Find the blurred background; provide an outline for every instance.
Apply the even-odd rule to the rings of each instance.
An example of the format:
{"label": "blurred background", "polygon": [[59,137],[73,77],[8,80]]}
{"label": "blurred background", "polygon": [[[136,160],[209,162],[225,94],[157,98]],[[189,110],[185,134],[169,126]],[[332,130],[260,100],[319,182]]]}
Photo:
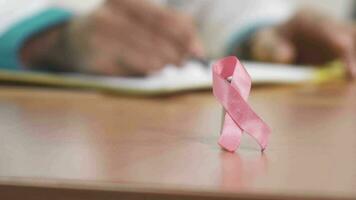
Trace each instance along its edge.
{"label": "blurred background", "polygon": [[[329,13],[334,16],[341,18],[351,18],[356,17],[355,9],[356,9],[356,0],[315,0],[311,1],[307,0],[285,0],[288,2],[295,4],[295,7],[300,8],[307,7],[311,7],[319,9]],[[93,9],[103,2],[103,0],[79,0],[75,1],[69,0],[56,0],[62,5],[66,7],[70,8],[79,12],[85,12]]]}
{"label": "blurred background", "polygon": [[[44,0],[26,1],[22,0],[12,1],[0,0],[0,68],[15,70],[24,69],[36,71],[64,72],[122,77],[143,77],[156,74],[170,66],[184,66],[192,60],[204,61],[205,65],[209,62],[232,54],[242,60],[265,63],[321,67],[337,60],[350,77],[356,77],[356,27],[353,21],[356,16],[356,2],[352,0],[318,0],[314,1],[300,0],[272,0],[268,1],[258,0],[249,1],[231,0],[212,1],[186,0],[84,0],[80,1],[62,0],[50,1]],[[184,74],[175,76],[176,81],[195,72],[189,71]],[[285,76],[297,76],[294,71],[289,71]],[[267,74],[268,70],[258,74]]]}

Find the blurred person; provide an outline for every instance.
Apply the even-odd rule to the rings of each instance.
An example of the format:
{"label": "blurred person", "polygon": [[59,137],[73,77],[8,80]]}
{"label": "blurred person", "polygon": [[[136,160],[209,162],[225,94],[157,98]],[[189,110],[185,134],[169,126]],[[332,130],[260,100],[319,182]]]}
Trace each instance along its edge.
{"label": "blurred person", "polygon": [[286,22],[279,25],[262,28],[253,35],[249,41],[250,51],[250,58],[261,61],[271,62],[321,65],[336,59],[340,59],[347,68],[348,74],[352,77],[356,77],[356,53],[355,49],[356,41],[356,30],[351,23],[339,21],[327,15],[310,10],[301,10]]}
{"label": "blurred person", "polygon": [[326,14],[315,8],[297,8],[296,1],[290,0],[291,1],[273,0],[269,1],[257,0],[248,1],[238,0],[222,0],[218,1],[210,0],[191,0],[187,2],[183,0],[167,0],[180,10],[193,16],[198,25],[200,33],[207,55],[213,58],[220,57],[226,55],[237,55],[243,59],[254,60],[266,62],[306,64],[320,65],[335,59],[340,59],[345,65],[351,77],[356,75],[356,53],[355,49],[356,41],[356,29],[352,23]]}
{"label": "blurred person", "polygon": [[107,0],[92,12],[86,15],[78,16],[58,7],[51,7],[50,3],[44,0],[38,0],[30,1],[19,0],[15,1],[5,1],[0,9],[0,66],[12,69],[29,69],[59,71],[72,71],[110,75],[122,75],[147,74],[159,70],[167,64],[174,64],[179,65],[187,59],[194,57],[206,57],[212,59],[227,55],[234,54],[244,58],[270,62],[287,63],[306,63],[319,64],[337,58],[342,59],[348,68],[351,75],[355,75],[355,32],[352,26],[346,22],[339,21],[314,11],[302,11],[295,14],[295,8],[291,1],[273,0],[268,1],[260,0],[245,1],[241,0],[158,0],[154,2],[146,0]]}
{"label": "blurred person", "polygon": [[170,9],[142,0],[108,0],[93,11],[87,15],[75,16],[70,11],[54,5],[54,1],[36,0],[31,1],[17,0],[1,2],[0,13],[0,67],[10,69],[30,69],[56,71],[92,73],[110,75],[120,75],[147,74],[157,70],[169,63],[180,65],[187,57],[199,57],[203,56],[203,50],[197,36],[193,22],[189,17]]}

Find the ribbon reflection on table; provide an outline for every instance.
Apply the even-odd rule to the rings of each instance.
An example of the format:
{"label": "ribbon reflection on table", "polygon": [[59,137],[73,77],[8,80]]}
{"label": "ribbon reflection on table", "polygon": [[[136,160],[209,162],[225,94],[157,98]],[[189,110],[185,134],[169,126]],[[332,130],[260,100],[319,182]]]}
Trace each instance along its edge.
{"label": "ribbon reflection on table", "polygon": [[[268,142],[268,137],[271,131],[267,124],[254,112],[247,102],[251,87],[251,78],[243,66],[236,57],[233,56],[227,57],[217,61],[213,66],[213,91],[214,95],[222,105],[226,112],[224,119],[222,130],[219,140],[219,144],[225,149],[232,152],[236,150],[240,143],[241,136],[244,131],[253,137],[258,143],[263,151],[266,147]],[[231,78],[231,82],[227,80]]]}

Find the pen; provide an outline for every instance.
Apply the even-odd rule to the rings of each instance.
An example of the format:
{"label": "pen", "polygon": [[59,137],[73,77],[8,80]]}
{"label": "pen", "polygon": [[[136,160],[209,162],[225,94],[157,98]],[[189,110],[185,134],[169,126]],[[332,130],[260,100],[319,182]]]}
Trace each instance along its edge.
{"label": "pen", "polygon": [[192,57],[191,60],[195,61],[201,64],[205,67],[209,68],[210,66],[210,61],[208,59],[204,58]]}

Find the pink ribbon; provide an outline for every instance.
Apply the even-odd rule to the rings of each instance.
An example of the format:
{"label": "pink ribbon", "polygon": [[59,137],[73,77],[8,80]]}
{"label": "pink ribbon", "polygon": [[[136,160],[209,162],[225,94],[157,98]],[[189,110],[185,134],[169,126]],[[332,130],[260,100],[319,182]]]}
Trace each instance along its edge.
{"label": "pink ribbon", "polygon": [[[221,134],[218,142],[220,146],[227,150],[232,152],[236,150],[240,144],[240,139],[243,132],[244,131],[254,138],[260,146],[262,151],[266,148],[268,141],[268,137],[271,131],[267,124],[254,112],[247,102],[251,87],[251,79],[246,70],[236,57],[232,56],[230,57],[226,57],[216,62],[213,66],[213,91],[214,95],[222,105],[226,112]],[[226,79],[231,78],[231,83]]]}

